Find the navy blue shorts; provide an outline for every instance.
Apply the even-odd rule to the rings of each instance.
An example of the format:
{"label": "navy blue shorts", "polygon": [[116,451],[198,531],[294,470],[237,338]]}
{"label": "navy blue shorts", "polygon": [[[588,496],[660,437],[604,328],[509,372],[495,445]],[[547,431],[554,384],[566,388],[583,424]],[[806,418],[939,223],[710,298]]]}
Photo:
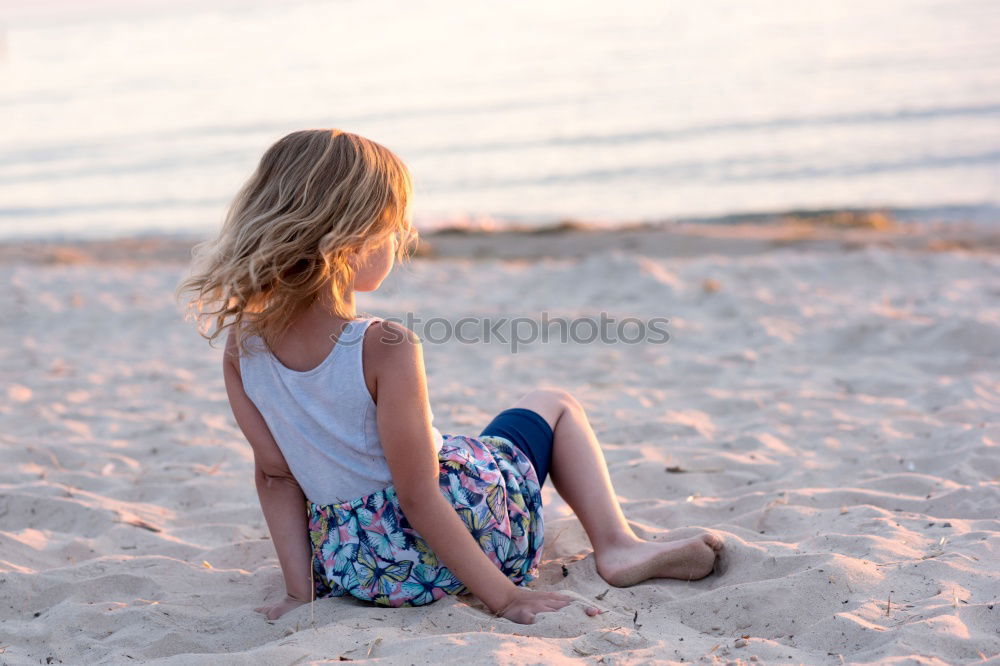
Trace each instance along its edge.
{"label": "navy blue shorts", "polygon": [[480,436],[496,436],[505,438],[514,443],[530,460],[536,472],[541,487],[547,477],[551,462],[553,446],[553,432],[547,421],[535,411],[525,408],[515,408],[503,410],[492,420],[480,434]]}

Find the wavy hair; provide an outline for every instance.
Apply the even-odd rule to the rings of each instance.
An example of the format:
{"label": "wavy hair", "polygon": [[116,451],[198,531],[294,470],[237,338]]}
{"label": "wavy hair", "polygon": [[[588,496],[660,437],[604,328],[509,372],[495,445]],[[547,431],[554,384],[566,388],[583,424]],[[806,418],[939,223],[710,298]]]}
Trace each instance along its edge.
{"label": "wavy hair", "polygon": [[292,132],[271,146],[233,200],[218,236],[193,246],[191,271],[174,292],[177,299],[189,293],[186,320],[193,310],[199,333],[211,343],[229,326],[236,328],[240,352],[252,353],[247,340],[256,334],[272,349],[294,319],[329,289],[333,305],[332,314],[347,319],[355,318],[347,299],[357,268],[353,261],[369,244],[387,239],[390,234],[397,234],[397,259],[403,261],[413,248],[418,237],[410,222],[411,176],[403,161],[386,147],[360,136],[334,129],[317,129]]}

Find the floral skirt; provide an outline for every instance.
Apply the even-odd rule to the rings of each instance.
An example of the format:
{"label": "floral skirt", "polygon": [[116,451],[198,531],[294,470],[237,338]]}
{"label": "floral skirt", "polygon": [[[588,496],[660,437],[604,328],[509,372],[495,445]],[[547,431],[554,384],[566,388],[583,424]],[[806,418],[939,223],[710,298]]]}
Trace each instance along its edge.
{"label": "floral skirt", "polygon": [[[342,503],[319,505],[307,500],[316,598],[350,595],[362,600],[393,607],[425,605],[445,596],[469,592],[465,586],[440,562],[423,538],[413,529],[400,508],[393,484],[375,493]],[[542,552],[544,531],[540,488],[536,473],[526,455],[507,439],[493,436],[471,437],[444,434],[444,443],[439,453],[441,493],[452,503],[468,530],[491,561],[515,584],[525,584],[535,579]]]}

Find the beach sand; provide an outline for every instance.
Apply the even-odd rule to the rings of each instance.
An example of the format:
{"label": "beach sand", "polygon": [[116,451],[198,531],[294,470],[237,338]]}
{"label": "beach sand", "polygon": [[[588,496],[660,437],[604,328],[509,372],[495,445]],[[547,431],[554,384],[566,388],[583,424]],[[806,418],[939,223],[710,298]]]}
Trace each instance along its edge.
{"label": "beach sand", "polygon": [[[281,575],[254,490],[252,454],[230,413],[221,373],[221,349],[208,347],[172,301],[171,292],[185,270],[190,241],[153,239],[72,244],[25,243],[0,247],[0,375],[0,663],[301,664],[343,659],[405,664],[650,663],[1000,663],[1000,257],[996,236],[970,231],[773,223],[487,234],[452,231],[430,236],[417,259],[393,274],[379,293],[359,295],[361,310],[404,320],[407,312],[453,324],[463,317],[669,318],[667,344],[525,343],[512,354],[511,343],[438,342],[446,324],[424,330],[426,364],[436,425],[445,433],[476,434],[491,416],[537,385],[566,387],[587,407],[625,511],[640,536],[670,540],[712,529],[727,542],[721,573],[699,581],[657,580],[627,589],[611,588],[598,576],[583,528],[550,486],[545,487],[546,543],[537,587],[570,593],[580,602],[525,626],[489,617],[472,597],[449,598],[423,608],[388,610],[343,598],[319,600],[270,623],[252,609],[283,594]],[[583,614],[584,600],[607,611],[593,618]]]}

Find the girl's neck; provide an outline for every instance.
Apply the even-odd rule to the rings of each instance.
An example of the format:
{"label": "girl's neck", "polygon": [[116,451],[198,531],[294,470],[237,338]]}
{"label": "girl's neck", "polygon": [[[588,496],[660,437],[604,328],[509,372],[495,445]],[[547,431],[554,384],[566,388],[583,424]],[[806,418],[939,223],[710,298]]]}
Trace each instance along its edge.
{"label": "girl's neck", "polygon": [[[320,314],[329,316],[333,316],[333,304],[330,290],[323,290],[310,308],[311,314]],[[354,290],[350,290],[344,295],[343,304],[346,308],[351,318],[355,318],[357,315]]]}

